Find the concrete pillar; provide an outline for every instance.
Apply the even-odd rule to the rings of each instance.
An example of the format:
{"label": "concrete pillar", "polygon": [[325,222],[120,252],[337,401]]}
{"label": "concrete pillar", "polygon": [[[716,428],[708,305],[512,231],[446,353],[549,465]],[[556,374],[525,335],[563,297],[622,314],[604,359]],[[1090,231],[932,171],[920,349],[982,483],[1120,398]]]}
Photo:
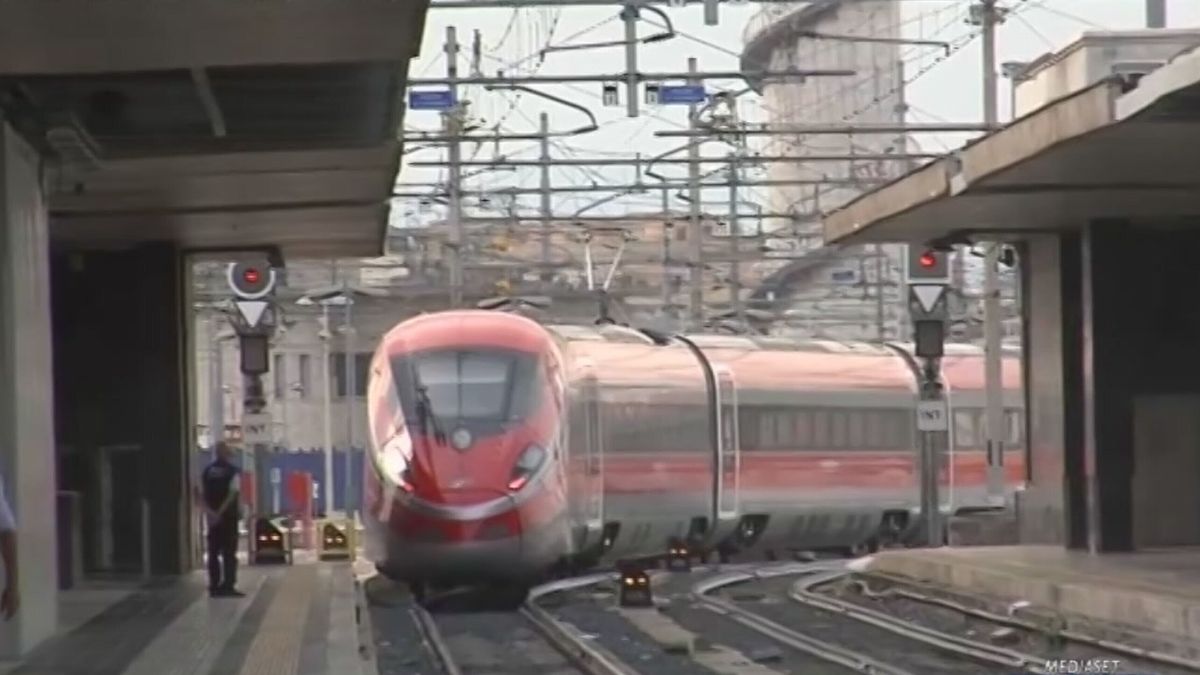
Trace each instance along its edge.
{"label": "concrete pillar", "polygon": [[55,632],[57,621],[57,575],[55,443],[47,212],[42,191],[40,157],[0,119],[0,374],[0,471],[18,522],[18,560],[22,608],[14,623],[0,627],[0,659],[21,655]]}
{"label": "concrete pillar", "polygon": [[1133,469],[1133,440],[1132,391],[1136,384],[1133,370],[1137,355],[1146,353],[1135,332],[1141,322],[1131,320],[1131,310],[1143,302],[1137,276],[1116,272],[1128,269],[1129,243],[1138,239],[1126,223],[1119,221],[1097,221],[1086,226],[1083,233],[1081,262],[1083,322],[1082,357],[1084,435],[1083,469],[1087,478],[1088,550],[1094,553],[1129,551],[1133,549],[1131,474]]}

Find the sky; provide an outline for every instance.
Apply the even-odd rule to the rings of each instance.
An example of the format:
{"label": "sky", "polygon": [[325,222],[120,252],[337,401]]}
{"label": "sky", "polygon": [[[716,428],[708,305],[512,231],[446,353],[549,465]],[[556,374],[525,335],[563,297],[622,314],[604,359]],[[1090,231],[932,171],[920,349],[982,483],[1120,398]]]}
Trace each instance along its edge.
{"label": "sky", "polygon": [[[460,77],[471,74],[473,33],[479,31],[482,46],[479,70],[490,76],[502,67],[511,74],[620,74],[626,68],[621,46],[548,52],[543,61],[537,57],[545,46],[578,45],[624,39],[618,4],[608,7],[493,9],[434,9],[430,11],[420,55],[411,65],[410,78],[446,76],[446,60],[443,48],[447,27],[455,26],[462,49],[458,60]],[[998,62],[1030,60],[1068,44],[1085,31],[1139,28],[1145,24],[1144,0],[1000,0],[1015,11],[997,32]],[[554,141],[551,153],[556,158],[651,156],[681,146],[687,139],[654,137],[654,131],[686,128],[686,107],[657,106],[632,119],[625,116],[623,87],[620,107],[603,107],[600,83],[536,85],[544,93],[570,100],[591,110],[601,125],[596,133]],[[910,74],[925,71],[908,86],[911,122],[982,122],[982,63],[980,41],[975,38],[942,62],[933,64],[941,52],[937,47],[907,46],[900,51]],[[697,58],[701,71],[736,70],[746,22],[767,4],[723,4],[719,26],[704,26],[701,6],[660,7],[671,19],[680,38],[639,47],[640,72],[685,72],[689,56]],[[540,112],[549,112],[551,129],[575,128],[587,120],[579,111],[527,94],[486,90],[465,86],[459,96],[470,102],[472,114],[490,126],[500,120],[504,133],[534,133]],[[972,0],[894,0],[902,3],[903,37],[960,43],[976,29],[962,21]],[[397,190],[408,192],[425,190],[405,185],[443,182],[446,169],[408,166],[410,161],[445,161],[442,147],[413,152],[417,144],[409,143]],[[554,168],[550,179],[553,185],[629,183],[635,178],[632,168]],[[537,187],[540,174],[536,168],[487,172],[466,179],[466,189],[510,185]],[[408,198],[394,202],[392,224],[407,228],[444,217],[444,208]],[[489,159],[500,153],[514,158],[537,159],[538,142],[516,141],[463,147],[464,158]],[[1168,23],[1171,28],[1200,27],[1200,1],[1168,0]],[[618,213],[661,208],[661,196],[625,196],[588,213]],[[572,213],[606,195],[602,193],[556,194],[553,200],[555,213]],[[408,111],[405,129],[438,131],[441,117],[435,111]],[[969,135],[924,136],[920,143],[926,151],[947,151],[962,144]],[[745,120],[766,121],[768,113],[749,95],[741,109]],[[1010,118],[1010,84],[1002,79],[998,97],[1002,122]],[[709,81],[709,90],[735,90],[745,86],[735,80]],[[520,196],[520,211],[533,213],[538,207],[538,195]],[[765,201],[764,190],[747,189],[742,199]],[[643,21],[638,35],[647,35],[657,27]],[[682,181],[686,166],[666,167]],[[468,213],[488,213],[469,206]],[[465,168],[465,177],[480,169]],[[681,201],[671,208],[687,208]]]}

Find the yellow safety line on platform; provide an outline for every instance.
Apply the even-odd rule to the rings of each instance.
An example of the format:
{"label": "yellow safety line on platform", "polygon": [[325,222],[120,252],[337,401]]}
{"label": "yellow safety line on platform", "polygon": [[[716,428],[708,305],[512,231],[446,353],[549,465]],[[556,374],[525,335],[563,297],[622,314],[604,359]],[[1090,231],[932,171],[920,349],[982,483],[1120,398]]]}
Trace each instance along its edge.
{"label": "yellow safety line on platform", "polygon": [[297,675],[301,648],[313,592],[316,587],[318,568],[312,564],[289,569],[264,618],[242,666],[240,675]]}

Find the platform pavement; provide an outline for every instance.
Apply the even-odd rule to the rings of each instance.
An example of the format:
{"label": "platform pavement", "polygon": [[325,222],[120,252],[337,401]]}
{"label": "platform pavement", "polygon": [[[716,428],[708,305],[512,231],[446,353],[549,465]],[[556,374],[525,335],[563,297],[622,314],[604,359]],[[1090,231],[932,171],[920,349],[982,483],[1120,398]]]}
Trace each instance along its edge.
{"label": "platform pavement", "polygon": [[1086,631],[1107,625],[1127,629],[1130,634],[1161,636],[1187,652],[1200,647],[1200,548],[1177,548],[1117,554],[1090,555],[1081,551],[1070,551],[1058,546],[994,546],[883,551],[871,557],[865,566],[867,572],[930,583],[958,593],[995,600],[1000,607],[1023,601],[1032,605],[1020,612],[1032,613],[1046,609],[1068,622],[1068,626]]}
{"label": "platform pavement", "polygon": [[356,607],[359,597],[352,563],[318,561],[300,558],[294,566],[242,567],[239,584],[246,598],[208,598],[204,574],[198,572],[181,578],[154,580],[133,589],[126,589],[123,596],[85,621],[65,622],[63,630],[20,662],[7,664],[0,671],[8,675],[343,675],[374,675],[373,662],[363,657]]}

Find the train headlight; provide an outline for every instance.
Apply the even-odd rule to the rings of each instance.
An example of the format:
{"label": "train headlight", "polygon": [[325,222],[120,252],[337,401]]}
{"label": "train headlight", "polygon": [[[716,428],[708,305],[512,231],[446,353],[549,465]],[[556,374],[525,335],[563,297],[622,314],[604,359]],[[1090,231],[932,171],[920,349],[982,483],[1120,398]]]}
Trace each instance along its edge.
{"label": "train headlight", "polygon": [[518,491],[524,487],[532,476],[539,470],[546,460],[547,453],[543,448],[537,445],[530,445],[521,455],[514,466],[507,486],[510,491]]}

